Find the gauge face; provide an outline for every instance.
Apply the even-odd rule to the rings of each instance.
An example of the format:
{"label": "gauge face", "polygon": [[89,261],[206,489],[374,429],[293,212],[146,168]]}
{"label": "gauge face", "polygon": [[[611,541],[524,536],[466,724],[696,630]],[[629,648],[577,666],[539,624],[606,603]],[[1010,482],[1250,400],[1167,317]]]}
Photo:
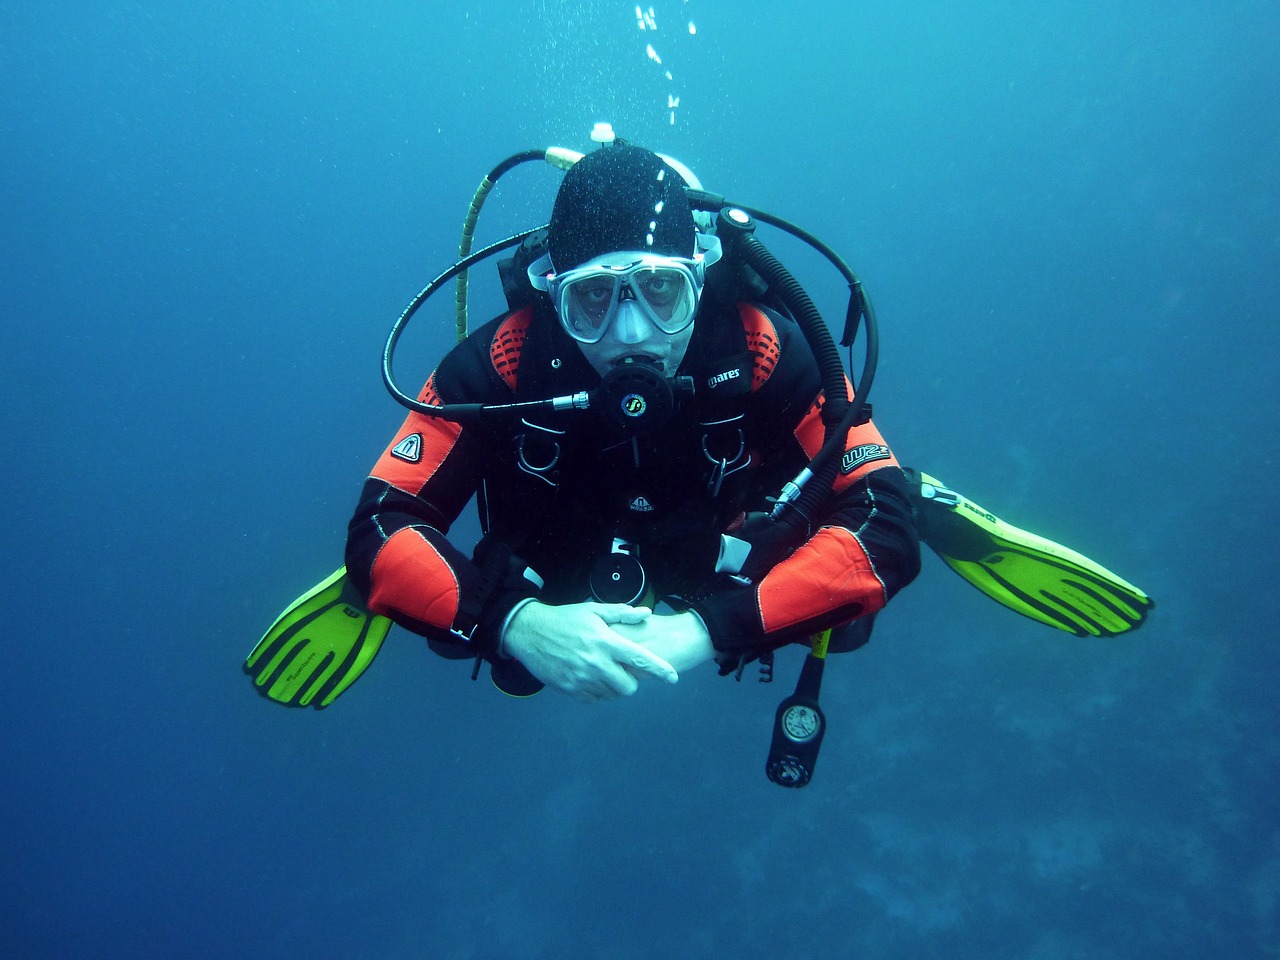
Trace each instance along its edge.
{"label": "gauge face", "polygon": [[810,707],[800,704],[789,707],[784,713],[782,719],[783,730],[787,737],[795,742],[800,743],[806,742],[814,737],[821,727],[821,719],[816,711]]}

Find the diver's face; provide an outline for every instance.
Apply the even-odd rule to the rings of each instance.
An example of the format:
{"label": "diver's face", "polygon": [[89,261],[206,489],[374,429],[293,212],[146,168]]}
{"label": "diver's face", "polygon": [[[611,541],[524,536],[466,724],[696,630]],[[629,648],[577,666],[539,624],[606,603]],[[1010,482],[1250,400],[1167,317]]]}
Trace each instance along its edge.
{"label": "diver's face", "polygon": [[660,367],[665,378],[674,376],[687,351],[693,330],[693,323],[674,335],[662,332],[640,306],[632,301],[624,301],[617,306],[615,313],[599,342],[578,344],[585,358],[595,371],[603,376],[620,364],[637,361],[650,363]]}
{"label": "diver's face", "polygon": [[701,278],[695,271],[699,262],[638,252],[621,251],[600,256],[551,280],[551,291],[563,329],[576,340],[589,364],[602,376],[622,362],[644,362],[660,367],[664,375],[673,376],[688,349],[700,294]]}

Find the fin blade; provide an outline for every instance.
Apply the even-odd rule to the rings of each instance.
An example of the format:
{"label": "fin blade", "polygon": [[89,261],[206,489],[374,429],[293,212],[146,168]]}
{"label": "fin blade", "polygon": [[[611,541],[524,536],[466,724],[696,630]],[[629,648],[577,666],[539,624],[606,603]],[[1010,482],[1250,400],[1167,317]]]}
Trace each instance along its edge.
{"label": "fin blade", "polygon": [[320,698],[316,709],[327,707],[359,678],[376,657],[392,625],[392,621],[379,615],[369,614],[359,640],[346,660],[332,671],[325,683],[319,686],[313,695]]}
{"label": "fin blade", "polygon": [[243,668],[261,695],[288,706],[324,708],[353,683],[374,659],[391,626],[391,621],[369,611],[347,578],[345,565],[302,595],[281,613],[246,659]]}
{"label": "fin blade", "polygon": [[277,617],[247,657],[244,664],[244,672],[256,675],[268,670],[268,666],[259,666],[264,656],[270,652],[269,662],[279,655],[282,647],[295,636],[299,625],[323,610],[340,594],[341,586],[336,582],[346,577],[345,565],[288,605]]}
{"label": "fin blade", "polygon": [[1029,618],[1079,636],[1115,636],[1141,626],[1154,604],[1148,595],[1108,569],[1068,547],[1007,523],[923,472],[918,474],[924,484],[934,489],[931,493],[920,492],[915,502],[926,522],[924,541],[954,571],[997,602]]}

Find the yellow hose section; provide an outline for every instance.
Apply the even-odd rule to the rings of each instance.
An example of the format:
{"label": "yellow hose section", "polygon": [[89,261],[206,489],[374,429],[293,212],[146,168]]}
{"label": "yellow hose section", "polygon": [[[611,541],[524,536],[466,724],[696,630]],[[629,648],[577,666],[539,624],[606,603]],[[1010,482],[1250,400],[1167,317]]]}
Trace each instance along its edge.
{"label": "yellow hose section", "polygon": [[[481,208],[495,183],[486,175],[474,195],[465,218],[459,249],[459,259],[465,259],[472,251],[475,228]],[[455,286],[455,329],[457,341],[460,342],[466,338],[468,330],[467,302],[468,294],[468,270],[458,273]],[[562,170],[567,170],[583,157],[583,153],[560,147],[550,147],[545,154],[545,161]]]}
{"label": "yellow hose section", "polygon": [[553,147],[546,151],[545,159],[551,164],[562,170],[567,170],[583,157],[582,153],[565,148]]}
{"label": "yellow hose section", "polygon": [[[464,259],[469,256],[472,250],[475,229],[479,214],[486,198],[495,183],[485,176],[473,196],[465,218],[459,249],[459,260]],[[468,284],[468,271],[463,270],[456,278],[455,293],[455,307],[456,315],[455,326],[457,342],[466,339],[468,327],[467,306]]]}

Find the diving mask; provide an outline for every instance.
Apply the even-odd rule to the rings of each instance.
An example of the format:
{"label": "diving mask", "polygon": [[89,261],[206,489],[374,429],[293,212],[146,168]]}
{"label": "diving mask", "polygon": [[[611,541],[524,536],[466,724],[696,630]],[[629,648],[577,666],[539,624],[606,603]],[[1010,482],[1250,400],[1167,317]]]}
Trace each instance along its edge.
{"label": "diving mask", "polygon": [[705,280],[705,270],[720,259],[722,252],[718,237],[699,233],[694,258],[682,258],[639,252],[616,252],[597,257],[580,266],[559,274],[553,273],[549,255],[541,257],[528,268],[529,283],[550,296],[561,323],[567,333],[580,343],[595,344],[603,338],[625,302],[634,302],[654,326],[664,334],[673,335],[684,331],[693,322]]}

